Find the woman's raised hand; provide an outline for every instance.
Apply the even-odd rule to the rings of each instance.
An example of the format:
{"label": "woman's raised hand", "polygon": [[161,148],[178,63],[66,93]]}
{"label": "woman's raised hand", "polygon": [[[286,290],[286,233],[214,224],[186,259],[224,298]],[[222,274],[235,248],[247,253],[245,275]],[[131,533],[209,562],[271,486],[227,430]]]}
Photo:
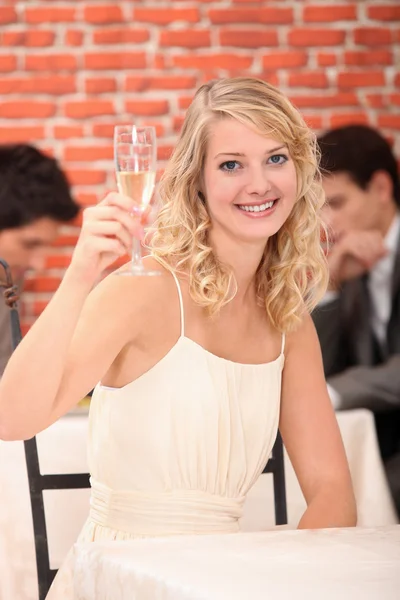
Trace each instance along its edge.
{"label": "woman's raised hand", "polygon": [[143,240],[144,233],[142,220],[132,214],[133,202],[131,198],[111,191],[98,205],[84,209],[82,229],[72,257],[70,268],[80,275],[95,281],[102,272],[118,258],[131,253],[133,236]]}

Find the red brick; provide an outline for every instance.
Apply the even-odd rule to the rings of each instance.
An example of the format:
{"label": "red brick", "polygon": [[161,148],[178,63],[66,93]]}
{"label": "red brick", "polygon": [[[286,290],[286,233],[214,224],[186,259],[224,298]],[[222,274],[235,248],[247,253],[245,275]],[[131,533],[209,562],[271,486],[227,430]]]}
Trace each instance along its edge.
{"label": "red brick", "polygon": [[76,90],[76,82],[74,77],[69,75],[54,75],[50,76],[39,76],[34,78],[30,77],[25,78],[19,77],[8,78],[0,79],[0,94],[8,94],[12,93],[27,94],[50,94],[55,95],[69,93],[74,93]]}
{"label": "red brick", "polygon": [[189,95],[191,96],[185,96],[179,97],[178,101],[178,105],[179,109],[186,110],[190,105],[193,99],[193,95]]}
{"label": "red brick", "polygon": [[65,117],[83,119],[95,116],[111,115],[115,114],[115,110],[114,103],[111,101],[91,99],[90,100],[76,101],[71,101],[66,103],[64,109]]}
{"label": "red brick", "polygon": [[55,125],[53,128],[53,136],[57,139],[63,139],[80,138],[84,137],[84,130],[83,126],[77,125]]}
{"label": "red brick", "polygon": [[169,112],[169,104],[167,100],[134,100],[130,101],[128,100],[125,104],[125,109],[127,113],[132,114],[138,116],[149,116],[164,115]]}
{"label": "red brick", "polygon": [[159,45],[162,47],[170,47],[172,46],[190,48],[209,47],[211,44],[211,34],[209,30],[164,30],[160,32]]}
{"label": "red brick", "polygon": [[142,92],[148,90],[168,90],[191,89],[195,88],[197,85],[197,78],[192,76],[169,76],[164,76],[145,77],[139,76],[127,76],[125,84],[125,91],[129,91]]}
{"label": "red brick", "polygon": [[374,108],[383,108],[388,105],[387,104],[385,96],[381,94],[370,94],[366,95],[366,102],[369,107]]}
{"label": "red brick", "polygon": [[115,78],[108,77],[110,78],[90,78],[85,81],[85,92],[89,94],[96,94],[114,92],[117,90],[117,84]]}
{"label": "red brick", "polygon": [[184,120],[184,116],[174,116],[173,119],[173,130],[175,133],[179,133],[181,131],[183,124]]}
{"label": "red brick", "polygon": [[4,6],[0,7],[0,24],[7,24],[15,22],[18,20],[17,14],[15,8],[14,8],[10,6]]}
{"label": "red brick", "polygon": [[1,43],[3,47],[10,46],[42,47],[53,45],[55,36],[54,32],[41,30],[35,31],[31,30],[29,31],[7,31],[2,34],[1,39]]}
{"label": "red brick", "polygon": [[0,102],[0,118],[45,118],[54,116],[56,109],[54,102],[36,101],[32,99],[27,101],[14,100],[10,102]]}
{"label": "red brick", "polygon": [[[83,211],[80,211],[76,217],[70,222],[72,226],[76,227],[80,229],[82,227],[83,221]],[[106,196],[105,195],[104,193],[102,197]]]}
{"label": "red brick", "polygon": [[26,279],[24,283],[24,291],[31,292],[38,292],[36,293],[45,292],[55,292],[58,288],[61,282],[61,278],[57,277],[51,277],[37,276],[31,279]]}
{"label": "red brick", "polygon": [[308,57],[307,53],[300,51],[293,51],[277,52],[273,51],[264,56],[262,64],[264,69],[268,69],[291,68],[305,66],[308,61]]}
{"label": "red brick", "polygon": [[35,300],[31,306],[32,310],[32,314],[34,317],[38,317],[45,309],[49,301],[41,300]]}
{"label": "red brick", "polygon": [[61,255],[54,255],[50,256],[46,256],[46,263],[45,265],[46,269],[61,268],[67,268],[69,265],[71,261],[71,256]]}
{"label": "red brick", "polygon": [[63,70],[72,71],[76,71],[78,67],[77,58],[69,54],[56,54],[50,55],[45,54],[41,55],[27,55],[25,58],[25,69],[29,71],[58,71]]}
{"label": "red brick", "polygon": [[325,72],[319,72],[313,71],[307,72],[301,71],[303,72],[293,73],[289,74],[289,79],[288,83],[290,87],[298,87],[321,88],[326,88],[329,84],[327,76]]}
{"label": "red brick", "polygon": [[303,7],[303,22],[307,23],[328,22],[344,21],[357,19],[357,9],[356,5],[347,5],[343,4],[338,6],[339,5],[326,5],[322,6],[316,5],[308,5]]}
{"label": "red brick", "polygon": [[114,127],[115,129],[116,122],[113,121],[112,123],[97,123],[93,124],[92,129],[92,135],[96,137],[103,138],[110,138],[112,139],[114,135]]}
{"label": "red brick", "polygon": [[337,63],[337,57],[336,55],[332,53],[327,53],[321,52],[317,54],[317,58],[318,66],[335,66]]}
{"label": "red brick", "polygon": [[154,53],[149,63],[149,68],[153,68],[159,70],[163,70],[169,67],[169,62],[166,57],[165,54],[158,53]]}
{"label": "red brick", "polygon": [[65,33],[65,44],[69,46],[73,46],[75,47],[80,46],[83,44],[84,36],[84,32],[79,30],[67,30]]}
{"label": "red brick", "polygon": [[365,113],[359,112],[355,112],[353,113],[338,113],[331,116],[329,122],[331,128],[334,128],[350,124],[368,124],[369,120],[368,121],[368,117]]}
{"label": "red brick", "polygon": [[323,120],[321,115],[308,115],[302,114],[303,117],[308,126],[312,129],[318,130],[323,128]]}
{"label": "red brick", "polygon": [[25,21],[30,24],[39,24],[51,22],[53,23],[70,22],[75,21],[76,15],[76,8],[53,7],[49,6],[50,7],[29,7],[25,9]]}
{"label": "red brick", "polygon": [[124,21],[123,13],[121,7],[116,4],[99,4],[97,5],[89,5],[84,7],[84,21],[94,24],[99,24],[120,23]]}
{"label": "red brick", "polygon": [[389,102],[392,104],[399,106],[400,106],[400,94],[390,94],[389,98]]}
{"label": "red brick", "polygon": [[368,10],[368,17],[371,19],[383,21],[388,21],[392,22],[400,19],[400,6],[386,5],[385,7],[384,5],[380,6],[369,6],[367,10]]}
{"label": "red brick", "polygon": [[339,88],[356,88],[360,87],[383,86],[385,85],[385,74],[381,71],[373,71],[369,70],[345,72],[338,73],[337,80]]}
{"label": "red brick", "polygon": [[143,52],[136,53],[130,52],[122,52],[118,53],[89,53],[84,56],[84,68],[88,69],[99,70],[130,69],[146,69],[146,54]]}
{"label": "red brick", "polygon": [[105,29],[100,29],[93,32],[93,42],[96,44],[114,44],[137,43],[142,43],[148,41],[150,37],[149,31],[145,29],[117,28],[109,28]]}
{"label": "red brick", "polygon": [[315,108],[333,108],[337,106],[359,106],[359,101],[357,95],[351,92],[346,93],[328,94],[321,95],[315,94],[309,95],[295,96],[291,95],[291,100],[297,107],[302,108],[306,107]]}
{"label": "red brick", "polygon": [[15,56],[9,55],[3,55],[1,56],[0,57],[0,72],[10,72],[16,70],[17,66],[17,59]]}
{"label": "red brick", "polygon": [[244,8],[210,9],[208,12],[211,23],[216,24],[238,23],[242,24],[246,23],[275,24],[289,24],[293,22],[293,8],[273,8],[267,7],[265,8]]}
{"label": "red brick", "polygon": [[133,22],[144,22],[159,25],[165,25],[182,21],[184,22],[197,23],[200,19],[200,14],[198,8],[134,8],[133,18]]}
{"label": "red brick", "polygon": [[[63,234],[58,236],[54,242],[53,241],[52,247],[57,248],[73,247],[75,246],[79,236],[78,232],[77,234]],[[75,195],[76,199],[78,199],[79,195]]]}
{"label": "red brick", "polygon": [[396,114],[383,114],[378,117],[378,126],[383,128],[396,129],[400,129],[400,115]]}
{"label": "red brick", "polygon": [[221,29],[220,34],[220,45],[223,46],[254,48],[269,46],[278,46],[278,36],[276,31],[257,30],[247,29]]}
{"label": "red brick", "polygon": [[101,160],[113,160],[113,145],[107,146],[67,146],[64,151],[64,160],[72,162],[89,162]]}
{"label": "red brick", "polygon": [[158,145],[157,150],[157,160],[162,161],[170,160],[169,159],[173,151],[173,146],[168,146]]}
{"label": "red brick", "polygon": [[106,183],[107,174],[105,171],[95,170],[83,170],[67,169],[66,173],[71,185],[98,185]]}
{"label": "red brick", "polygon": [[354,29],[354,43],[361,45],[367,45],[371,46],[378,45],[390,45],[392,41],[392,33],[390,29],[369,27],[360,28]]}
{"label": "red brick", "polygon": [[302,29],[293,29],[288,34],[288,41],[289,45],[301,47],[318,46],[335,46],[344,44],[346,36],[346,32],[341,30],[327,29],[313,29],[306,28]]}
{"label": "red brick", "polygon": [[364,66],[368,67],[374,65],[389,65],[393,64],[393,54],[391,51],[382,49],[383,50],[361,51],[349,51],[344,53],[344,61],[346,65]]}
{"label": "red brick", "polygon": [[208,55],[193,54],[177,55],[172,57],[173,66],[192,69],[205,69],[209,68],[214,69],[248,69],[252,66],[253,60],[252,56],[247,56],[224,53]]}
{"label": "red brick", "polygon": [[[256,76],[258,77],[258,78],[274,86],[279,87],[280,83],[280,81],[277,72],[271,71],[265,71]],[[237,73],[230,71],[229,74],[231,76],[235,76],[246,75],[246,73],[241,72]]]}
{"label": "red brick", "polygon": [[55,149],[53,145],[49,146],[45,146],[41,145],[41,151],[46,155],[52,158],[55,158]]}
{"label": "red brick", "polygon": [[21,329],[22,337],[26,337],[25,336],[28,332],[33,324],[33,322],[28,321],[23,317],[21,317]]}
{"label": "red brick", "polygon": [[83,192],[76,194],[76,199],[79,205],[83,207],[86,207],[96,205],[99,201],[100,199],[96,194],[82,193]]}
{"label": "red brick", "polygon": [[18,143],[29,142],[44,139],[45,135],[45,130],[44,125],[26,126],[16,127],[15,125],[11,126],[0,125],[0,143]]}

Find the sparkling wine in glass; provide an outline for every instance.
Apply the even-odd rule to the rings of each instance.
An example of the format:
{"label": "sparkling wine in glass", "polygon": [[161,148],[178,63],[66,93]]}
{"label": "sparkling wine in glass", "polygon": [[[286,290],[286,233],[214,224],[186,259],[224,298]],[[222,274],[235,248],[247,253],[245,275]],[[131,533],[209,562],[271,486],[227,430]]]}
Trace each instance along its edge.
{"label": "sparkling wine in glass", "polygon": [[[149,213],[152,200],[156,176],[156,135],[154,127],[142,127],[131,125],[124,126],[116,126],[114,132],[114,154],[116,169],[117,186],[120,193],[130,197],[133,201],[132,214],[140,218]],[[128,269],[117,271],[117,275],[131,275],[135,276],[161,275],[160,270],[148,270],[142,261],[141,242],[137,238],[133,238],[132,249],[132,259]]]}

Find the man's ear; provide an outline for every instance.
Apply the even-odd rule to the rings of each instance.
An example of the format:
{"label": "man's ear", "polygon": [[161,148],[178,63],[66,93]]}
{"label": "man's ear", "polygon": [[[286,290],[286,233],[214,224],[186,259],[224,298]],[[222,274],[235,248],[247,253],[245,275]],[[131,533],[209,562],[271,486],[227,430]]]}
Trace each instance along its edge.
{"label": "man's ear", "polygon": [[378,199],[380,203],[385,204],[385,205],[394,201],[394,196],[393,183],[389,173],[383,170],[377,170],[373,175],[368,185],[368,190]]}

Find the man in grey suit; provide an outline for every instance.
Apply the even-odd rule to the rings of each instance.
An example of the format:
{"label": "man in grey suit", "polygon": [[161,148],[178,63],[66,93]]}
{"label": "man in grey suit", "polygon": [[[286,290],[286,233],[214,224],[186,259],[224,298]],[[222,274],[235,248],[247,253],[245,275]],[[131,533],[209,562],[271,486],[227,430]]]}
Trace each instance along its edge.
{"label": "man in grey suit", "polygon": [[335,409],[342,410],[364,407],[374,411],[381,452],[394,498],[400,515],[400,216],[400,184],[397,164],[389,143],[375,130],[367,126],[353,125],[329,131],[318,139],[321,152],[321,166],[327,201],[324,211],[331,238],[328,256],[330,275],[330,286],[326,296],[313,315],[321,345],[329,391]]}
{"label": "man in grey suit", "polygon": [[[58,234],[61,225],[73,219],[79,213],[79,208],[72,197],[67,179],[55,160],[47,156],[33,147],[25,144],[0,146],[0,257],[9,263],[14,282],[21,287],[25,272],[30,269],[39,270],[45,266],[46,253]],[[0,296],[0,378],[12,352],[9,308]],[[1,277],[4,278],[4,271],[1,267]]]}

